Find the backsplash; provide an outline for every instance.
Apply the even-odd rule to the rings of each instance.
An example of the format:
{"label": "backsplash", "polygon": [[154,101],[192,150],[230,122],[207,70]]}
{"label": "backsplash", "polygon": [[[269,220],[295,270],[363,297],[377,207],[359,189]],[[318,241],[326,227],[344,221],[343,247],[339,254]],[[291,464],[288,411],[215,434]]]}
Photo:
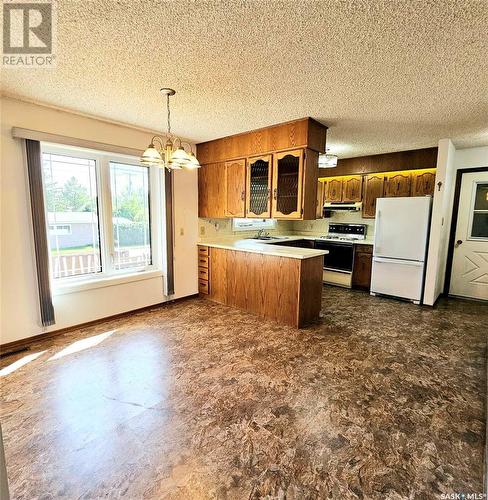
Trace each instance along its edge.
{"label": "backsplash", "polygon": [[[322,219],[311,221],[277,221],[275,229],[266,231],[272,234],[285,234],[301,233],[320,236],[327,234],[329,223],[355,223],[368,225],[366,239],[373,239],[375,224],[375,219],[363,219],[360,212],[334,212],[330,218]],[[207,219],[199,218],[199,238],[202,240],[231,236],[244,238],[256,235],[257,230],[243,231],[234,231],[232,228],[232,219]]]}
{"label": "backsplash", "polygon": [[293,232],[305,233],[313,235],[327,235],[329,223],[351,223],[364,224],[368,225],[366,237],[368,239],[373,239],[375,227],[375,219],[365,219],[361,216],[361,212],[333,212],[331,218],[320,219],[313,221],[299,221],[291,222]]}
{"label": "backsplash", "polygon": [[[250,236],[254,236],[257,232],[257,230],[243,231],[234,231],[232,228],[232,219],[207,219],[199,218],[199,238],[203,240],[207,239],[233,236],[237,236],[245,238]],[[271,234],[290,234],[293,230],[293,221],[277,221],[275,229],[265,230]]]}

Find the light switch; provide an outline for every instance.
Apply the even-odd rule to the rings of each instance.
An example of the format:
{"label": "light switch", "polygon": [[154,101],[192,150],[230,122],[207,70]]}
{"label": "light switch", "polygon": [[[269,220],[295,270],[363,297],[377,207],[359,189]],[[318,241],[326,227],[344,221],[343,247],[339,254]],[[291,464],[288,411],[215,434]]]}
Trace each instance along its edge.
{"label": "light switch", "polygon": [[183,236],[184,234],[184,229],[182,226],[180,229],[180,236]]}

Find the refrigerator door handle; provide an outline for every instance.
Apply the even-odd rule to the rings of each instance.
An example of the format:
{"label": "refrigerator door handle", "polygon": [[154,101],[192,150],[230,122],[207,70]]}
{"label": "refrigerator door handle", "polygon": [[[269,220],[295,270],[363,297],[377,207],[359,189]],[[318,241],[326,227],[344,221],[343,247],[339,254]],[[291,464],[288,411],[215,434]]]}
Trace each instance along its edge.
{"label": "refrigerator door handle", "polygon": [[373,261],[376,262],[384,263],[397,264],[408,265],[412,266],[419,267],[423,266],[424,262],[422,261],[412,261],[399,259],[387,258],[377,257],[373,257]]}
{"label": "refrigerator door handle", "polygon": [[380,219],[381,212],[378,208],[377,211],[375,225],[375,233],[374,248],[374,252],[375,254],[379,253],[380,245],[379,247],[380,235],[380,226],[381,228]]}

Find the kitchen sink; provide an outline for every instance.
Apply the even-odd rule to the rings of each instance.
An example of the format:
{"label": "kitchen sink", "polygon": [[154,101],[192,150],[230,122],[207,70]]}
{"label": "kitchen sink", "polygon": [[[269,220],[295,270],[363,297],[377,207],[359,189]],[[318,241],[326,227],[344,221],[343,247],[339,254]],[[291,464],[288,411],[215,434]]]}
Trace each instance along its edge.
{"label": "kitchen sink", "polygon": [[267,236],[262,236],[260,237],[254,237],[248,238],[246,239],[261,240],[284,240],[288,239],[285,237]]}

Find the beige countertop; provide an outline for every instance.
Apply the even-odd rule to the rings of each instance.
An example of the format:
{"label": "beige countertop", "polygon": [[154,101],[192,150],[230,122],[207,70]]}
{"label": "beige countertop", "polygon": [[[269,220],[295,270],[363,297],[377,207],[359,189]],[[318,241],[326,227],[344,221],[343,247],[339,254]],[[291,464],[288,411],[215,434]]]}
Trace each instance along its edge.
{"label": "beige countertop", "polygon": [[[309,258],[327,254],[328,251],[316,249],[307,249],[271,244],[284,241],[294,241],[303,239],[312,240],[318,240],[320,236],[308,235],[295,235],[273,235],[275,239],[269,240],[257,240],[250,238],[239,239],[234,236],[230,236],[205,240],[201,240],[199,244],[211,247],[255,253],[301,259]],[[373,245],[373,240],[365,239],[367,240],[357,240],[353,244],[368,245]]]}
{"label": "beige countertop", "polygon": [[262,254],[266,255],[302,259],[311,258],[328,254],[328,251],[315,249],[307,249],[275,245],[269,244],[284,241],[290,241],[304,239],[317,239],[315,238],[306,238],[302,236],[278,236],[274,239],[270,240],[240,239],[236,239],[232,237],[222,238],[218,238],[200,241],[200,245],[231,250]]}

